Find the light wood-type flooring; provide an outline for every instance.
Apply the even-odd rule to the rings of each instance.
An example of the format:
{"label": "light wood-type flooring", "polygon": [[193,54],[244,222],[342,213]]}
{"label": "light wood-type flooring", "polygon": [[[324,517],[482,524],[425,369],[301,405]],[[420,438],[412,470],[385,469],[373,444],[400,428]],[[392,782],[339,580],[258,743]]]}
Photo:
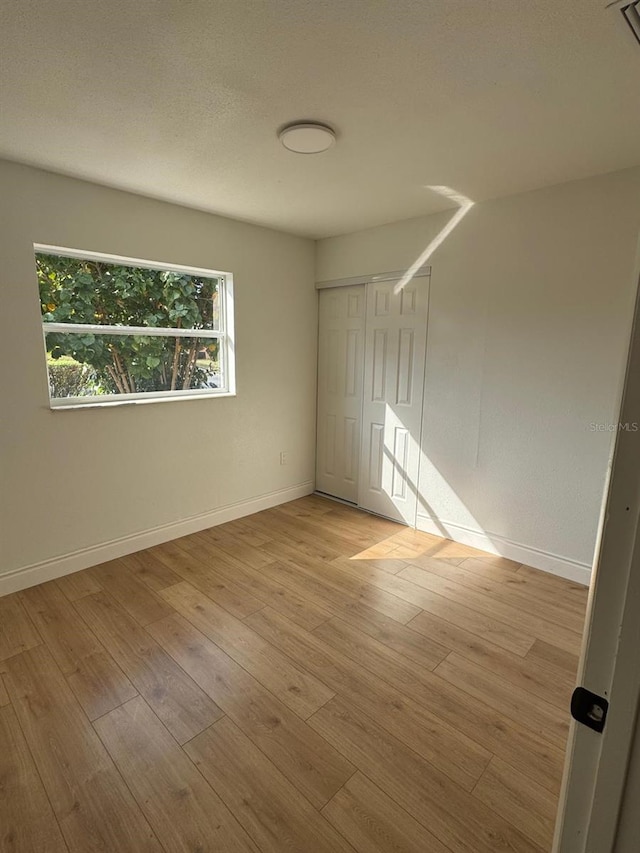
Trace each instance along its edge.
{"label": "light wood-type flooring", "polygon": [[158,853],[241,853],[460,853],[539,853],[550,849],[586,602],[586,588],[498,557],[422,533],[313,495],[233,522],[0,598],[0,850],[4,853]]}

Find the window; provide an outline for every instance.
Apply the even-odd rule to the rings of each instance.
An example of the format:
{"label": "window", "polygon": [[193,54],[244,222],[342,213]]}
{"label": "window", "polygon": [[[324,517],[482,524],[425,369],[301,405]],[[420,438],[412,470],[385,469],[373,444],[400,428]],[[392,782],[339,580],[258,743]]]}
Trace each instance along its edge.
{"label": "window", "polygon": [[228,273],[167,265],[37,245],[35,249],[51,407],[107,404],[235,393],[234,372],[232,276]]}

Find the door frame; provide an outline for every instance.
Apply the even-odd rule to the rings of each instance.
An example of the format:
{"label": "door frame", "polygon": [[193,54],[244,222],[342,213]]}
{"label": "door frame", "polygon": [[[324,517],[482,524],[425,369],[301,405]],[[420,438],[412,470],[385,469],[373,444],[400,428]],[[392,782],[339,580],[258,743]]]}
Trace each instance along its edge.
{"label": "door frame", "polygon": [[[406,274],[406,270],[370,274],[316,282],[315,286],[316,290],[370,283],[402,280]],[[410,278],[414,278],[431,275],[432,267],[428,264],[422,264]]]}
{"label": "door frame", "polygon": [[[320,493],[357,507],[357,498],[360,463],[360,448],[362,437],[362,415],[365,366],[364,362],[366,307],[366,285],[354,285],[340,290],[340,295],[335,294],[335,288],[318,290],[318,322],[316,419],[315,489]],[[327,453],[326,430],[326,417],[330,416],[329,399],[339,397],[342,408],[341,427],[336,423],[334,430],[334,463],[336,467],[333,484],[325,482],[330,472],[322,471],[321,464]],[[329,389],[330,361],[331,355],[325,335],[337,330],[339,336],[346,333],[346,339],[340,342],[340,351],[345,355],[341,381],[336,373],[336,383],[345,393],[338,395],[337,386],[333,395]],[[348,396],[354,400],[354,407],[349,409],[349,417],[353,418],[357,407],[357,435],[353,435],[351,459],[354,465],[354,475],[350,483],[354,487],[352,495],[345,494],[346,473],[344,464],[345,454],[345,426]],[[338,300],[346,293],[346,314],[334,323],[330,321],[323,325],[323,295]],[[352,331],[358,332],[361,338],[356,338],[353,354],[353,375],[354,394],[347,394],[347,369],[349,362],[349,336]],[[352,315],[349,308],[351,295],[357,291],[356,298],[361,301],[361,314]]]}
{"label": "door frame", "polygon": [[618,429],[613,443],[601,516],[577,683],[610,701],[604,733],[600,734],[575,722],[571,726],[552,853],[609,853],[613,851],[640,699],[640,667],[637,662],[640,645],[640,244],[634,269],[635,308],[630,334],[630,341],[619,410],[619,424],[630,424],[628,428]]}

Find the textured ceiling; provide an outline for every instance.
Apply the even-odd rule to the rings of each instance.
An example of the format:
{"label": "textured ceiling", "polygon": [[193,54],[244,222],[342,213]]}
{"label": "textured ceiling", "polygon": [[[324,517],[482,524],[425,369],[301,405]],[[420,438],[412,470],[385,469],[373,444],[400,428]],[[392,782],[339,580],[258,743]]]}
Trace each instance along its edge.
{"label": "textured ceiling", "polygon": [[[447,185],[477,201],[634,165],[640,161],[640,49],[617,10],[605,9],[603,0],[355,0],[4,0],[0,33],[2,105],[1,156],[156,197],[314,237],[338,234],[450,207],[426,185]],[[289,153],[276,141],[276,128],[297,118],[329,121],[338,131],[338,144],[322,155],[308,156]]]}

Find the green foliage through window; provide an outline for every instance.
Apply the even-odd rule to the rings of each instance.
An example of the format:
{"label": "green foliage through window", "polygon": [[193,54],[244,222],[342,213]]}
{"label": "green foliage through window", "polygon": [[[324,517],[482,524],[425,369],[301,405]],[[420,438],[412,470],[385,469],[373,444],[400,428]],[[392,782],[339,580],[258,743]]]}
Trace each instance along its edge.
{"label": "green foliage through window", "polygon": [[[220,279],[47,254],[36,253],[36,262],[43,323],[69,323],[69,331],[46,331],[46,342],[52,397],[77,396],[202,389],[216,387],[220,370],[219,339],[210,337],[145,336],[143,328],[156,328],[215,331],[219,329],[221,288]],[[141,327],[139,334],[119,335],[81,331],[73,333],[73,324]]]}

